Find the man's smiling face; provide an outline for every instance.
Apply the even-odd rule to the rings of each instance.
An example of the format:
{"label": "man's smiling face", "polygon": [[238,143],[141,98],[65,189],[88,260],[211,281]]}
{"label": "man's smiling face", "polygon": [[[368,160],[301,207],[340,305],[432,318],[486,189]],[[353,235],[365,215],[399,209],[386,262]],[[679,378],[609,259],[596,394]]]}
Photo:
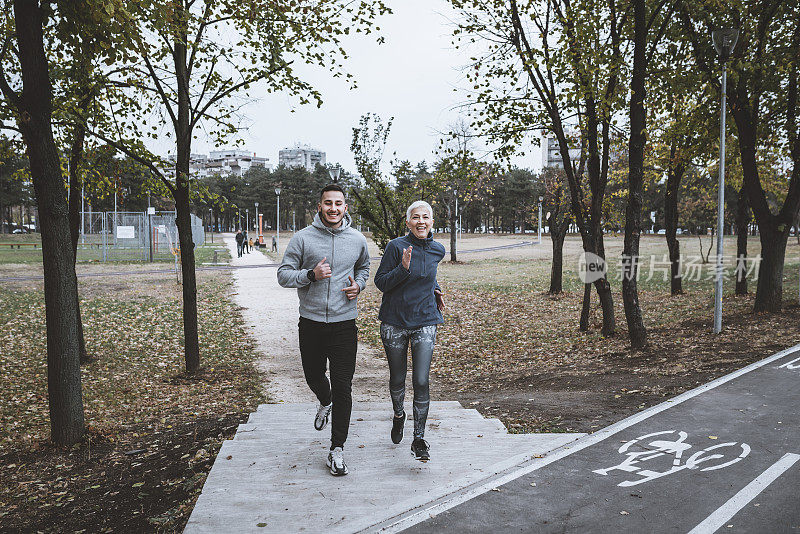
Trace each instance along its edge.
{"label": "man's smiling face", "polygon": [[318,209],[321,218],[324,224],[330,227],[336,227],[340,225],[344,215],[347,211],[347,205],[343,193],[339,191],[325,191],[318,205]]}

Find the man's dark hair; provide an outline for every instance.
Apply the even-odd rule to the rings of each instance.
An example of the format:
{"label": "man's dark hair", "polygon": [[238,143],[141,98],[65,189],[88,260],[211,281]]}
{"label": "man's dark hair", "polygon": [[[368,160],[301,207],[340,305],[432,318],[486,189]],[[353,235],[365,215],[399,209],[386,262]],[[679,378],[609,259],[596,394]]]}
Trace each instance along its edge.
{"label": "man's dark hair", "polygon": [[332,191],[337,191],[342,193],[343,197],[345,197],[345,203],[347,199],[345,192],[342,187],[336,183],[332,183],[323,187],[320,193],[320,201],[325,192]]}

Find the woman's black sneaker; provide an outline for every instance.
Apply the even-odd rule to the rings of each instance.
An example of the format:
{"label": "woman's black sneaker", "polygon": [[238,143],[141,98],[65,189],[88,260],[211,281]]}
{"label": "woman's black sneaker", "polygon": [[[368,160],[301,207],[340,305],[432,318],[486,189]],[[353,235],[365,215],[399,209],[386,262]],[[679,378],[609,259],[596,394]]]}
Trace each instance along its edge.
{"label": "woman's black sneaker", "polygon": [[428,443],[423,439],[417,438],[412,441],[411,448],[412,454],[418,461],[426,462],[430,460],[429,447]]}
{"label": "woman's black sneaker", "polygon": [[394,444],[398,444],[402,441],[403,435],[404,426],[406,418],[406,414],[405,413],[400,417],[393,417],[393,424],[391,432],[391,439]]}

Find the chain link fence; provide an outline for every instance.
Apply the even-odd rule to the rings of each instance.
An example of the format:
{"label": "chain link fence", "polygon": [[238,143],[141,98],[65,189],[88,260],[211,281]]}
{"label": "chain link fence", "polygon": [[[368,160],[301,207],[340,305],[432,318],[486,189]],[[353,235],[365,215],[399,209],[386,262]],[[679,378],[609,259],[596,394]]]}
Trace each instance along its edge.
{"label": "chain link fence", "polygon": [[[82,212],[79,230],[78,249],[78,259],[84,261],[161,261],[174,259],[179,249],[175,211],[169,212],[157,212],[153,215],[142,212]],[[192,214],[192,233],[195,246],[201,246],[204,241],[204,233],[201,220]]]}

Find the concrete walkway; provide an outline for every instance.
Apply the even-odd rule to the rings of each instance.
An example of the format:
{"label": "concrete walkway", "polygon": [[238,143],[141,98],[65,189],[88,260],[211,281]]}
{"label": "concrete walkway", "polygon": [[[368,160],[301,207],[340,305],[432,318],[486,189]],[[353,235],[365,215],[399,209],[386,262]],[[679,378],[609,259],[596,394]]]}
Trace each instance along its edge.
{"label": "concrete walkway", "polygon": [[343,533],[358,532],[372,527],[577,439],[579,434],[508,434],[499,419],[485,419],[475,410],[462,408],[458,402],[432,402],[426,438],[431,445],[432,460],[426,463],[415,461],[409,452],[413,422],[407,421],[404,441],[396,446],[390,441],[391,407],[389,403],[355,403],[345,454],[350,473],[343,477],[332,477],[324,463],[329,443],[328,430],[316,432],[312,424],[317,405],[310,403],[287,405],[263,404],[238,431],[234,439],[223,444],[185,530],[189,534],[225,532],[320,532]]}
{"label": "concrete walkway", "polygon": [[270,377],[266,389],[273,404],[263,404],[221,449],[186,527],[186,533],[247,532],[356,532],[370,529],[536,457],[575,441],[583,434],[509,434],[498,419],[485,419],[475,410],[463,408],[457,401],[432,401],[426,436],[431,446],[432,461],[424,464],[414,460],[409,452],[413,423],[407,420],[405,441],[395,446],[389,438],[392,413],[388,398],[388,371],[382,352],[360,346],[353,389],[354,407],[345,455],[351,474],[344,477],[332,477],[325,464],[331,431],[316,432],[312,426],[317,405],[303,378],[297,342],[298,303],[296,291],[279,287],[274,266],[265,266],[276,261],[255,250],[238,259],[232,235],[224,237],[235,266],[265,265],[264,268],[234,269],[235,301],[241,308],[248,332],[256,339],[262,356],[259,365]]}
{"label": "concrete walkway", "polygon": [[[279,287],[275,267],[265,266],[280,262],[277,253],[271,258],[256,249],[238,259],[234,236],[226,233],[224,241],[230,252],[232,266],[247,266],[266,265],[262,268],[233,269],[233,276],[235,287],[234,302],[240,307],[248,334],[256,340],[261,358],[256,365],[269,376],[265,388],[270,401],[278,403],[313,402],[315,398],[306,385],[300,362],[297,327],[299,319],[299,304],[296,290]],[[354,401],[376,401],[385,399],[388,381],[388,369],[382,352],[359,344],[353,390]]]}

